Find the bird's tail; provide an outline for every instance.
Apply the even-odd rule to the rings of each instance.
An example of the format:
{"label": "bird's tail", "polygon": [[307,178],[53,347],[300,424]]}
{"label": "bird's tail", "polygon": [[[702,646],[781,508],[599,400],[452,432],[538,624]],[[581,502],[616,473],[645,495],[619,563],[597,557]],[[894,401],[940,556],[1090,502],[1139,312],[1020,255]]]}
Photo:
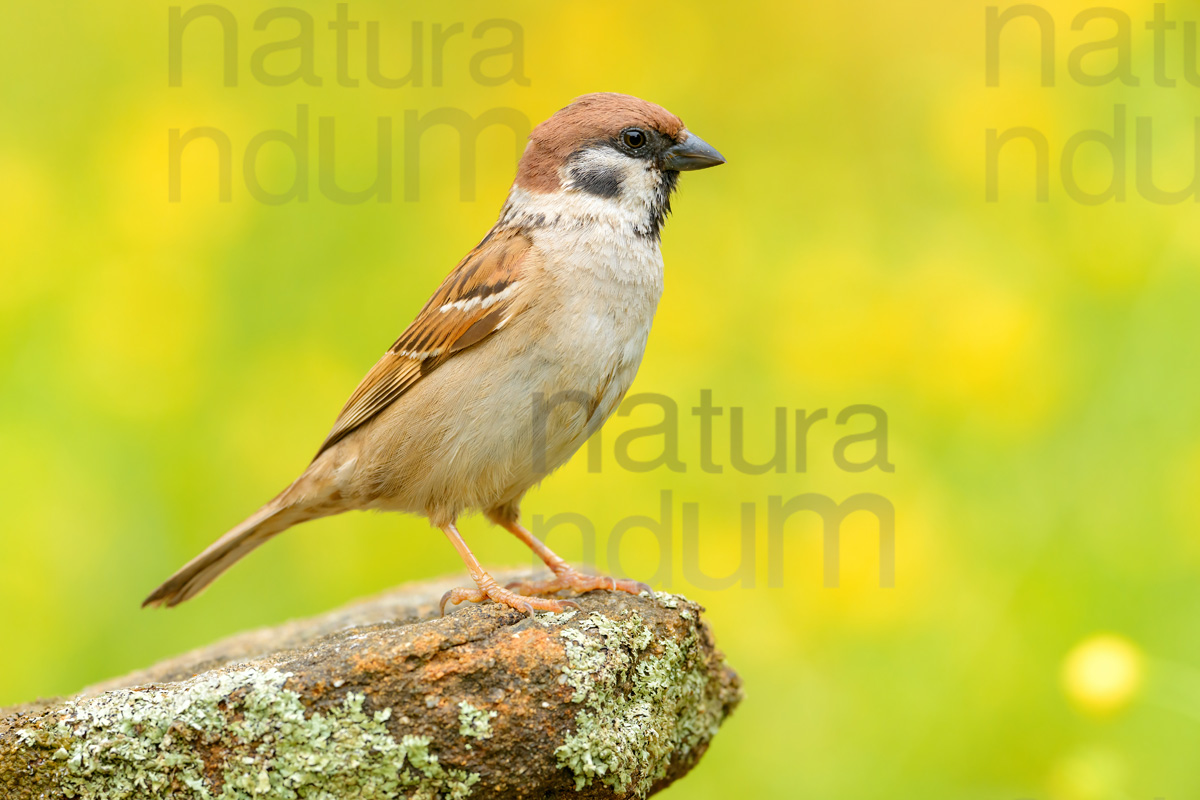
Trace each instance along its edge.
{"label": "bird's tail", "polygon": [[143,601],[142,606],[173,606],[196,596],[223,572],[251,551],[277,534],[298,523],[337,512],[333,509],[315,511],[312,503],[295,502],[297,484],[293,485],[227,533],[180,569]]}

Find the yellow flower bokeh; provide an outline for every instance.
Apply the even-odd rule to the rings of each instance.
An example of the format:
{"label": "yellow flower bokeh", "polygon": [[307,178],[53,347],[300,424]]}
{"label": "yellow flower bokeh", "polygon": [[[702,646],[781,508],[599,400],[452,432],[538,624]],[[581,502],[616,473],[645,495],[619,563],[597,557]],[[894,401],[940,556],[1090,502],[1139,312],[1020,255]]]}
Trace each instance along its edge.
{"label": "yellow flower bokeh", "polygon": [[1143,683],[1143,656],[1135,645],[1123,637],[1109,634],[1092,636],[1076,645],[1067,656],[1063,665],[1063,685],[1070,699],[1080,707],[1090,712],[1105,713],[1112,712],[1130,704]]}

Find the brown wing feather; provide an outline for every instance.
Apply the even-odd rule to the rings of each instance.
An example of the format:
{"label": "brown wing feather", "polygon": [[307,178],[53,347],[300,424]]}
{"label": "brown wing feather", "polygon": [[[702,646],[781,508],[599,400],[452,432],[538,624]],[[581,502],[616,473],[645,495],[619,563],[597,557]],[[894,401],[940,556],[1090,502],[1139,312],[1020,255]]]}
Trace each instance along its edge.
{"label": "brown wing feather", "polygon": [[483,340],[524,309],[515,290],[532,242],[519,231],[498,231],[494,230],[450,273],[410,325],[367,374],[348,400],[317,455],[374,417],[409,390],[416,382],[457,353]]}

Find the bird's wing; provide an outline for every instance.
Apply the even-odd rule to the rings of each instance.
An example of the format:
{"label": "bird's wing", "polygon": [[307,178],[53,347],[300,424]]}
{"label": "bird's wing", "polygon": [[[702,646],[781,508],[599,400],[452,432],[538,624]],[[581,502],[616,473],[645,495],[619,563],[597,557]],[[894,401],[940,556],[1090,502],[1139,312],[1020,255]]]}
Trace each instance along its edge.
{"label": "bird's wing", "polygon": [[526,236],[515,230],[493,230],[447,277],[410,325],[362,380],[345,405],[317,455],[374,417],[399,398],[421,379],[457,353],[481,341],[502,327],[528,306],[518,288],[532,243]]}

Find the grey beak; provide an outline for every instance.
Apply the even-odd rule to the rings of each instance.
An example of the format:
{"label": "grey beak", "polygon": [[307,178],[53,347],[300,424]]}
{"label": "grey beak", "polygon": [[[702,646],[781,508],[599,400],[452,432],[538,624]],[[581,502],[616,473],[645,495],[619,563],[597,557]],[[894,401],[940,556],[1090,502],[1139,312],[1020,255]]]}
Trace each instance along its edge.
{"label": "grey beak", "polygon": [[663,154],[663,169],[682,171],[703,169],[726,163],[724,158],[711,146],[694,134],[688,133],[685,140],[665,150]]}

